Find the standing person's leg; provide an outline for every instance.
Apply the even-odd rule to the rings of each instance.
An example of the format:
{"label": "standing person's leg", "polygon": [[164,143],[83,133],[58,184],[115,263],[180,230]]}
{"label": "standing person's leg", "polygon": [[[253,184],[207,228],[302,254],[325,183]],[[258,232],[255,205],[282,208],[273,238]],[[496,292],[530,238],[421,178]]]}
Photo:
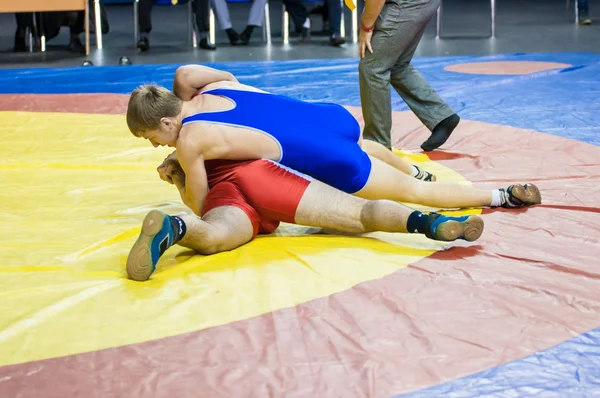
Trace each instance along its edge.
{"label": "standing person's leg", "polygon": [[440,0],[420,0],[416,3],[403,1],[399,5],[402,11],[401,18],[397,23],[413,29],[408,29],[413,35],[412,40],[399,56],[391,71],[391,84],[413,112],[433,134],[427,141],[422,144],[422,149],[427,151],[435,149],[442,145],[447,140],[461,119],[455,113],[439,96],[417,70],[411,65],[411,61],[427,25],[431,20],[440,4]]}
{"label": "standing person's leg", "polygon": [[262,26],[264,19],[265,13],[264,11],[267,0],[253,0],[248,19],[247,25],[243,32],[240,35],[240,40],[242,44],[246,45],[249,43],[252,33],[254,29]]}
{"label": "standing person's leg", "polygon": [[411,32],[399,29],[397,22],[401,8],[395,3],[385,4],[375,25],[371,42],[373,53],[367,51],[366,56],[359,61],[359,75],[361,106],[365,124],[363,134],[364,139],[377,142],[391,150],[391,127],[392,123],[391,108],[390,73],[393,66],[405,47],[409,46],[411,42]]}
{"label": "standing person's leg", "polygon": [[151,15],[153,0],[139,0],[138,7],[138,16],[139,36],[137,46],[142,52],[148,51],[149,47],[149,35],[152,29]]}
{"label": "standing person's leg", "polygon": [[15,33],[14,52],[24,52],[28,50],[26,42],[27,37],[26,36],[27,28],[32,29],[33,25],[33,13],[26,12],[24,13],[15,13],[17,28]]}
{"label": "standing person's leg", "polygon": [[309,37],[310,31],[310,20],[308,11],[303,4],[301,0],[283,0],[286,10],[289,14],[294,23],[296,32],[302,32],[302,38],[305,39]]}
{"label": "standing person's leg", "polygon": [[216,46],[212,43],[209,42],[208,33],[209,35],[209,26],[210,0],[194,0],[193,6],[196,19],[196,23],[200,41],[199,45],[201,49],[212,50],[216,50]]}
{"label": "standing person's leg", "polygon": [[590,18],[589,17],[589,7],[588,0],[576,0],[577,2],[579,23],[583,25],[586,25],[591,23],[592,22]]}
{"label": "standing person's leg", "polygon": [[81,11],[76,12],[68,13],[68,17],[70,33],[70,39],[68,47],[69,51],[74,52],[85,53],[85,47],[80,39],[80,35],[84,32],[85,16],[85,12]]}
{"label": "standing person's leg", "polygon": [[399,94],[431,131],[438,126],[438,134],[434,135],[438,144],[442,136],[446,138],[458,122],[458,116],[453,117],[445,123],[439,123],[454,114],[416,70],[409,64],[425,29],[439,5],[439,0],[421,0],[417,2],[386,3],[376,24],[372,40],[373,54],[369,53],[360,61],[359,70],[362,109],[365,122],[365,138],[378,142],[391,149],[391,103],[389,87],[390,82]]}
{"label": "standing person's leg", "polygon": [[226,0],[210,0],[214,11],[218,20],[220,28],[226,32],[231,45],[234,46],[238,43],[240,39],[240,35],[233,29],[230,17],[228,6]]}
{"label": "standing person's leg", "polygon": [[341,0],[324,0],[327,6],[328,12],[328,16],[329,24],[331,35],[329,43],[333,46],[339,46],[345,43],[345,39],[341,35],[341,19],[343,10],[342,7]]}

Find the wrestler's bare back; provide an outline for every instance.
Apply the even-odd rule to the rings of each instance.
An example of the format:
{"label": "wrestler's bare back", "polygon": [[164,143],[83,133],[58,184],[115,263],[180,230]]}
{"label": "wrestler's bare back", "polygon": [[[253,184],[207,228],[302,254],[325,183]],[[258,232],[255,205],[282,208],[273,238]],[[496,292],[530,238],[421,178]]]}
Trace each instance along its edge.
{"label": "wrestler's bare back", "polygon": [[[263,159],[279,160],[281,156],[281,151],[277,142],[272,138],[260,132],[246,128],[223,125],[208,122],[206,123],[190,123],[183,126],[180,132],[176,145],[178,152],[182,152],[191,150],[200,152],[204,159],[240,160]],[[204,112],[217,112],[231,110],[236,106],[230,99],[220,96],[207,93],[196,96],[190,101],[184,103],[183,118]],[[253,87],[233,82],[218,82],[206,86],[202,91],[203,92],[218,88],[225,88],[248,91],[265,92]]]}

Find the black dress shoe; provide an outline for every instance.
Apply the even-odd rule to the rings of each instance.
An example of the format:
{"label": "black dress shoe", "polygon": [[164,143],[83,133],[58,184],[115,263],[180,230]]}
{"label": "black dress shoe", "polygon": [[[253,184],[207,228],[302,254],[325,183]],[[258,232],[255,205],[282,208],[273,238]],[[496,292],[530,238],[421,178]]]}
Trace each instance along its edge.
{"label": "black dress shoe", "polygon": [[137,47],[140,51],[145,52],[149,50],[149,40],[147,37],[143,37],[139,39],[137,43]]}
{"label": "black dress shoe", "polygon": [[68,47],[68,50],[71,52],[81,53],[85,53],[85,48],[79,37],[71,37]]}
{"label": "black dress shoe", "polygon": [[248,45],[254,28],[256,27],[252,25],[248,25],[241,34],[240,37],[240,41],[242,45]]}
{"label": "black dress shoe", "polygon": [[216,50],[217,48],[214,44],[210,43],[207,38],[204,38],[200,40],[200,45],[199,43],[200,48],[207,50]]}
{"label": "black dress shoe", "polygon": [[332,36],[329,41],[330,46],[334,46],[338,47],[344,44],[345,44],[345,38],[338,36]]}
{"label": "black dress shoe", "polygon": [[433,130],[431,135],[421,146],[422,150],[426,152],[434,150],[438,148],[446,142],[454,130],[458,125],[460,121],[460,117],[456,114],[454,114],[439,122]]}
{"label": "black dress shoe", "polygon": [[226,30],[227,35],[231,45],[235,47],[240,40],[240,35],[232,28],[230,28]]}
{"label": "black dress shoe", "polygon": [[301,33],[301,37],[304,42],[310,38],[310,28],[307,28],[303,27]]}

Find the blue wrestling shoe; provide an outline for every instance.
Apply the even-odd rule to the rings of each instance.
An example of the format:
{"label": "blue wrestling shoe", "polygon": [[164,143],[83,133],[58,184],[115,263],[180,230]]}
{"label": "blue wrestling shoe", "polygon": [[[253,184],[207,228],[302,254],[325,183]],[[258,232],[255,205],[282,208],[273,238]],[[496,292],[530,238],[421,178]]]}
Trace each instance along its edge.
{"label": "blue wrestling shoe", "polygon": [[168,248],[174,244],[175,234],[169,216],[157,210],[153,210],[147,214],[143,222],[141,233],[132,248],[127,259],[126,269],[129,278],[138,281],[147,281],[156,268],[156,265],[160,257]]}
{"label": "blue wrestling shoe", "polygon": [[468,241],[475,241],[482,235],[484,224],[483,219],[476,215],[457,217],[453,217],[442,215],[438,213],[429,213],[429,226],[428,231],[425,235],[431,239],[441,241],[453,241],[458,239],[462,239]]}

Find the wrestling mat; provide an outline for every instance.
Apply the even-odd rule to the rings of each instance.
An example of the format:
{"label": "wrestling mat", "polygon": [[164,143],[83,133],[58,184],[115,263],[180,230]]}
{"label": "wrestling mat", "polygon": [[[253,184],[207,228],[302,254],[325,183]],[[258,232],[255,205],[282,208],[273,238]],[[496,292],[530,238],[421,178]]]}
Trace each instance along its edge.
{"label": "wrestling mat", "polygon": [[[478,242],[439,243],[414,235],[376,233],[357,237],[322,235],[318,229],[287,225],[234,251],[204,257],[177,246],[168,250],[151,280],[143,284],[126,279],[125,260],[147,211],[157,208],[173,214],[184,210],[176,190],[158,178],[155,168],[169,152],[130,135],[124,121],[128,93],[141,83],[152,82],[170,86],[176,65],[0,70],[0,308],[0,397],[345,397],[600,397],[600,54],[558,53],[554,54],[512,54],[484,57],[419,58],[413,63],[446,101],[462,116],[462,122],[442,150],[425,155],[418,148],[429,133],[394,92],[394,142],[399,154],[437,174],[440,181],[457,181],[486,188],[505,187],[514,182],[534,182],[541,188],[544,204],[526,210],[466,210],[483,216],[486,230]],[[361,123],[357,59],[214,64],[235,74],[241,82],[308,101],[333,101],[348,107]]]}

